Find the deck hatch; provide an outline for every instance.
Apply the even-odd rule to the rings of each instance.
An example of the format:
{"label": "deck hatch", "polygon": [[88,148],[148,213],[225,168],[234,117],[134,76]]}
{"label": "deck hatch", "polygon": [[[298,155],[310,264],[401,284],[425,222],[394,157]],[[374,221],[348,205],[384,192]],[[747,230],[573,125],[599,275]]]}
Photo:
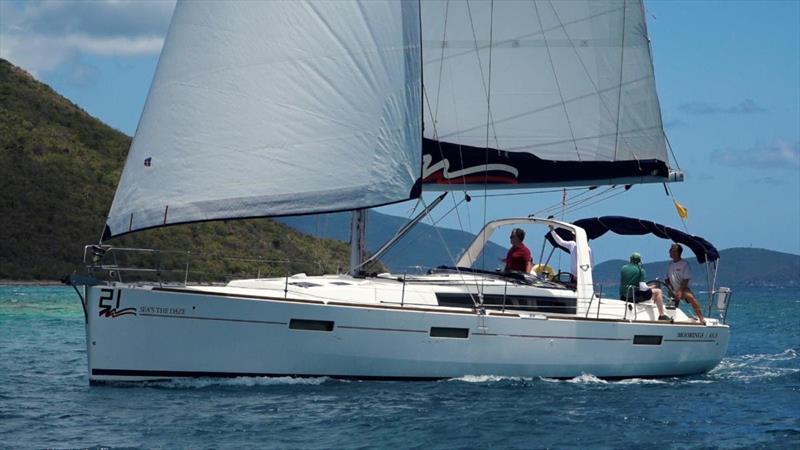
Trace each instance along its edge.
{"label": "deck hatch", "polygon": [[438,327],[432,327],[430,331],[430,336],[433,337],[454,338],[467,339],[469,336],[469,329],[465,328]]}
{"label": "deck hatch", "polygon": [[659,335],[634,335],[633,345],[661,345],[663,336]]}
{"label": "deck hatch", "polygon": [[315,287],[319,287],[323,285],[319,284],[318,284],[310,282],[290,282],[287,284],[294,286],[296,286],[304,288]]}
{"label": "deck hatch", "polygon": [[291,319],[289,323],[289,328],[297,330],[318,331],[324,331],[329,332],[333,331],[334,327],[334,322],[332,321],[308,320],[304,319]]}

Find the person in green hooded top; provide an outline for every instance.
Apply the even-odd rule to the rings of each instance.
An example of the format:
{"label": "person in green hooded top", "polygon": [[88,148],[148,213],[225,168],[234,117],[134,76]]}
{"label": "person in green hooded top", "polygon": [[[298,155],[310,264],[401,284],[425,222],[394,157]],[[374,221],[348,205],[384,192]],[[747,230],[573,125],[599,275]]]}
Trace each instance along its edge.
{"label": "person in green hooded top", "polygon": [[663,302],[663,295],[660,289],[649,286],[645,283],[646,277],[646,273],[642,265],[640,253],[634,253],[630,256],[629,263],[624,265],[621,270],[620,281],[620,298],[624,300],[636,303],[647,301],[652,299],[655,303],[659,312],[658,320],[672,320],[665,314]]}

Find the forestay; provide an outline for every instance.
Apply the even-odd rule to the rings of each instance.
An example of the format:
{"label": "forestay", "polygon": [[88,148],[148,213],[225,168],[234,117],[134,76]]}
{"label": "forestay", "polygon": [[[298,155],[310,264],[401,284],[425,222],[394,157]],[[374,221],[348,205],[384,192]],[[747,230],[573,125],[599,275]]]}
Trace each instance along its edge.
{"label": "forestay", "polygon": [[453,189],[455,185],[514,187],[588,185],[667,181],[670,174],[642,4],[640,0],[499,1],[471,2],[452,0],[422,3],[424,79],[425,93],[423,172],[427,190]]}
{"label": "forestay", "polygon": [[104,237],[110,237],[142,229],[178,223],[235,218],[302,214],[362,208],[405,200],[419,195],[421,148],[421,73],[419,4],[415,2],[379,1],[361,2],[292,1],[280,2],[226,2],[178,2],[145,107],[111,208]]}

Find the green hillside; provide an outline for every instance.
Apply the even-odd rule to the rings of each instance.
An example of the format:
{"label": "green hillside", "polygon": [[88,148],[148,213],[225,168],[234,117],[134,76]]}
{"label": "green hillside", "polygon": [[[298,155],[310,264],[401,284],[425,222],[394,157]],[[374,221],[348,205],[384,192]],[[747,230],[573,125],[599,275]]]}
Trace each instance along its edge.
{"label": "green hillside", "polygon": [[[0,59],[0,188],[3,194],[0,198],[0,279],[27,280],[58,280],[80,266],[84,245],[98,242],[131,139],[94,118],[74,104],[8,61]],[[304,271],[317,274],[320,266],[329,273],[347,265],[349,250],[346,244],[306,236],[270,219],[199,224],[146,231],[106,242],[118,246],[189,250],[194,253],[255,256],[272,259],[297,261],[290,267],[255,268],[239,261],[204,262],[192,268],[208,272],[265,270],[280,273]]]}
{"label": "green hillside", "polygon": [[[785,287],[794,286],[800,286],[800,255],[778,252],[766,249],[746,248],[732,248],[720,251],[720,256],[718,286],[781,286]],[[622,260],[611,260],[597,265],[594,270],[594,281],[601,284],[614,285],[619,284],[619,274],[621,267],[627,262]],[[707,272],[706,265],[701,266],[689,251],[685,251],[684,256],[689,263],[693,276],[693,286],[706,286]],[[649,279],[659,278],[664,280],[667,270],[668,260],[643,264]]]}

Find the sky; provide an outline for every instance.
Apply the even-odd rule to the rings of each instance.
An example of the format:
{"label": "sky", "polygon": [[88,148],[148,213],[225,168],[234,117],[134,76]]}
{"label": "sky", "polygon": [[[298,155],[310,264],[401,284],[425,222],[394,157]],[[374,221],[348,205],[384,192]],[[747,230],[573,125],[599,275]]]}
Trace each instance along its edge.
{"label": "sky", "polygon": [[[634,186],[629,192],[563,216],[567,220],[603,215],[623,215],[649,219],[705,237],[719,248],[754,247],[800,254],[800,0],[762,1],[691,1],[655,0],[645,4],[659,96],[665,129],[686,181],[669,185],[674,196],[689,212],[689,219],[682,224],[661,184]],[[149,89],[175,1],[142,0],[40,1],[0,0],[0,56],[23,68],[97,118],[128,135],[133,135]],[[561,202],[562,192],[490,197],[484,208],[481,192],[473,193],[473,201],[437,222],[443,226],[477,232],[486,219],[527,215]],[[652,238],[611,237],[592,241],[596,261],[625,257],[633,251],[641,252],[645,261],[666,260],[667,242]],[[404,216],[410,212],[409,203],[379,209],[386,213]],[[528,245],[538,250],[542,238],[528,238]],[[506,234],[494,240],[506,246]],[[432,214],[437,219],[449,208]],[[568,203],[577,191],[568,194]]]}

